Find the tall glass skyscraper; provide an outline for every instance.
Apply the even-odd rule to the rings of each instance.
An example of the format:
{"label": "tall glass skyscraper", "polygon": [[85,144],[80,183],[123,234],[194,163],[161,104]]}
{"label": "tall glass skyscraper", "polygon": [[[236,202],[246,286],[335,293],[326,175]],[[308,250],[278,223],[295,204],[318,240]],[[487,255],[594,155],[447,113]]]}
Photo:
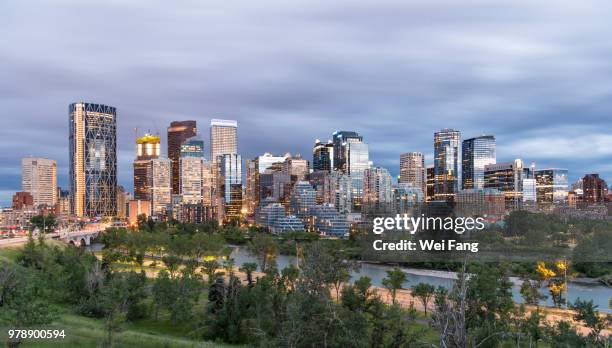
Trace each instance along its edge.
{"label": "tall glass skyscraper", "polygon": [[352,187],[353,211],[360,211],[363,192],[363,174],[366,169],[370,167],[369,158],[369,145],[363,142],[363,137],[357,133],[352,131],[335,131],[333,135],[334,169],[350,176],[352,183]]}
{"label": "tall glass skyscraper", "polygon": [[220,180],[220,193],[225,205],[225,219],[230,220],[240,218],[242,206],[242,163],[241,156],[235,153],[218,155],[218,161]]}
{"label": "tall glass skyscraper", "polygon": [[99,104],[78,102],[69,105],[69,171],[72,201],[71,206],[72,211],[78,216],[115,216],[117,212],[117,201],[116,197],[117,187],[116,123],[116,107]]}
{"label": "tall glass skyscraper", "polygon": [[227,154],[237,154],[237,121],[233,120],[212,119],[210,126],[210,160],[215,163],[217,162],[219,156]]}
{"label": "tall glass skyscraper", "polygon": [[180,190],[179,184],[180,178],[179,168],[180,150],[181,145],[185,140],[197,135],[196,121],[192,120],[185,121],[173,121],[167,129],[168,153],[168,157],[172,162],[172,194],[179,194]]}
{"label": "tall glass skyscraper", "polygon": [[148,161],[149,163],[147,173],[149,193],[151,204],[152,215],[161,216],[165,214],[167,206],[171,203],[171,165],[172,163],[170,159],[164,158],[156,158]]}
{"label": "tall glass skyscraper", "polygon": [[333,147],[333,169],[349,174],[350,171],[349,166],[349,143],[362,143],[364,138],[357,133],[353,131],[337,131],[332,134],[333,140],[332,139]]}
{"label": "tall glass skyscraper", "polygon": [[460,132],[452,129],[443,129],[434,134],[434,177],[435,181],[434,190],[434,200],[453,200],[455,195],[461,188],[461,162]]}
{"label": "tall glass skyscraper", "polygon": [[523,181],[522,179],[523,187],[523,200],[524,206],[530,206],[535,207],[537,200],[537,192],[536,188],[537,186],[534,174],[535,170],[535,165],[536,164],[532,163],[531,167],[525,167],[523,173]]}
{"label": "tall glass skyscraper", "polygon": [[479,189],[484,188],[484,168],[486,165],[496,163],[496,146],[495,137],[491,135],[484,135],[464,140],[462,144],[462,189],[470,189],[474,188]]}
{"label": "tall glass skyscraper", "polygon": [[182,202],[188,204],[197,204],[202,202],[203,166],[203,141],[195,137],[191,137],[183,142],[180,147],[179,172],[179,191],[182,197]]}

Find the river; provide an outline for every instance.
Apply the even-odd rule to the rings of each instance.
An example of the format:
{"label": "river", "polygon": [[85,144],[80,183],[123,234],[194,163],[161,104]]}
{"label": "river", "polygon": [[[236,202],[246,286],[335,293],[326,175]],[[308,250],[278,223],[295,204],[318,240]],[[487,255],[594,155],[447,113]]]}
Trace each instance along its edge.
{"label": "river", "polygon": [[[599,310],[603,312],[612,313],[612,311],[609,307],[609,301],[612,296],[612,289],[601,284],[589,284],[570,282],[568,285],[568,298],[571,303],[577,298],[593,300],[594,304],[599,306]],[[444,287],[449,289],[452,285],[456,276],[453,272],[416,269],[400,267],[408,275],[407,280],[403,285],[403,288],[408,288],[421,282]],[[372,284],[378,286],[382,286],[382,279],[386,277],[386,271],[392,268],[392,266],[366,263],[361,263],[358,272],[353,272],[351,276],[353,280],[363,276],[367,276],[372,279]],[[244,247],[235,246],[231,254],[237,266],[247,262],[257,262],[254,258],[250,256]],[[523,300],[520,294],[520,280],[516,278],[512,277],[513,286],[512,291],[514,301],[522,304]],[[291,264],[295,264],[295,257],[283,255],[279,255],[277,259],[278,268],[281,269]],[[542,288],[540,292],[549,298],[541,304],[549,306],[553,305],[546,288]]]}
{"label": "river", "polygon": [[[612,295],[612,289],[601,284],[590,284],[571,282],[568,285],[568,297],[570,302],[574,301],[578,298],[592,300],[599,310],[603,312],[612,313],[612,311],[609,307],[609,302]],[[408,288],[421,282],[444,287],[449,289],[452,285],[456,276],[453,272],[449,272],[433,270],[413,269],[412,268],[400,267],[408,275],[407,280],[403,285],[403,288]],[[351,276],[351,281],[362,276],[367,276],[372,279],[372,284],[376,286],[382,286],[382,279],[386,277],[386,271],[393,267],[386,265],[364,263],[360,263],[358,272],[353,272]],[[233,250],[230,256],[234,259],[236,265],[239,266],[248,262],[256,262],[256,259],[249,255],[245,247],[239,246],[232,246]],[[522,303],[523,300],[520,294],[520,280],[516,278],[510,277],[513,284],[512,292],[515,303]],[[277,265],[280,270],[291,264],[295,264],[295,256],[279,255],[277,259]],[[539,291],[550,298],[541,303],[548,306],[553,305],[546,288],[543,288]],[[100,250],[103,245],[96,243],[88,247],[90,250]]]}

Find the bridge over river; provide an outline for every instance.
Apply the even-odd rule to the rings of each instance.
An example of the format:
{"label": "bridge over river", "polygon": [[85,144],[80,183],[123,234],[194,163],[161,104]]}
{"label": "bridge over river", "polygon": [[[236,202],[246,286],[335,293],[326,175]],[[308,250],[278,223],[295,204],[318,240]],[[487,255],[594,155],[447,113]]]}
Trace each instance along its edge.
{"label": "bridge over river", "polygon": [[[82,229],[76,231],[72,230],[60,230],[56,232],[45,234],[45,239],[49,239],[60,240],[68,244],[71,244],[77,246],[87,246],[91,244],[93,239],[94,239],[103,231],[108,227],[106,224],[88,224]],[[29,237],[15,237],[17,238],[0,239],[0,247],[26,243]]]}

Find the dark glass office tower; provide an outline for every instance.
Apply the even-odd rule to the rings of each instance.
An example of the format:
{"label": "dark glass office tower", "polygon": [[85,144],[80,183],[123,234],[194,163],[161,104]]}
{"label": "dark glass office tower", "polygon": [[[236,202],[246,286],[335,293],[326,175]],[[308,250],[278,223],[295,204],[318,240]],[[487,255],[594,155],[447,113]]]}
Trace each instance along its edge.
{"label": "dark glass office tower", "polygon": [[313,148],[313,171],[325,171],[329,172],[333,169],[334,157],[334,145],[331,140],[326,144],[322,143],[319,139],[317,139]]}
{"label": "dark glass office tower", "polygon": [[486,165],[496,163],[496,146],[495,137],[491,135],[484,135],[464,140],[462,144],[462,189],[480,189],[484,187],[484,168]]}
{"label": "dark glass office tower", "polygon": [[349,160],[348,143],[362,143],[364,138],[357,133],[352,131],[337,131],[333,133],[333,168],[344,173],[350,173]]}
{"label": "dark glass office tower", "polygon": [[568,182],[568,169],[550,168],[548,169],[541,169],[535,171],[537,203],[542,206],[551,205],[557,203],[563,203],[567,201],[569,187]]}
{"label": "dark glass office tower", "polygon": [[524,200],[523,193],[523,180],[529,178],[530,172],[528,167],[525,167],[521,159],[517,159],[510,162],[488,164],[485,166],[483,179],[484,183],[484,188],[491,189],[495,189],[503,193],[505,197],[505,202],[506,209],[511,210],[520,209]]}
{"label": "dark glass office tower", "polygon": [[600,203],[604,202],[608,193],[607,186],[605,180],[601,179],[598,174],[587,174],[582,178],[583,186],[583,199],[585,203]]}
{"label": "dark glass office tower", "polygon": [[434,196],[434,200],[445,200],[450,201],[454,200],[454,196],[461,188],[461,162],[460,132],[452,129],[443,129],[434,134],[434,173],[435,177]]}
{"label": "dark glass office tower", "polygon": [[196,125],[196,121],[190,120],[186,121],[173,121],[167,130],[168,150],[168,157],[172,162],[172,170],[171,174],[172,178],[172,194],[179,194],[180,189],[179,182],[179,163],[181,146],[184,141],[196,135],[197,131]]}
{"label": "dark glass office tower", "polygon": [[426,189],[425,200],[430,201],[430,200],[434,200],[435,192],[435,178],[434,167],[432,166],[427,166],[426,171]]}
{"label": "dark glass office tower", "polygon": [[117,187],[116,125],[116,108],[108,105],[78,102],[69,105],[69,171],[71,190],[71,209],[78,216],[100,217],[105,216],[117,216],[117,201],[116,197]]}

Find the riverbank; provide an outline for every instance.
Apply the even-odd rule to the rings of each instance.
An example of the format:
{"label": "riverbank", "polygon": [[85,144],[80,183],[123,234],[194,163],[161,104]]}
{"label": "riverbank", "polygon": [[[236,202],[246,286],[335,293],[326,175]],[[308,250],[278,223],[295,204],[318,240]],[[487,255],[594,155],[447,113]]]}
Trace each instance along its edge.
{"label": "riverbank", "polygon": [[[405,273],[413,275],[433,277],[452,280],[458,280],[457,272],[415,268],[407,267],[400,267]],[[568,283],[597,286],[598,285],[604,285],[596,278],[579,277],[577,278],[569,279]],[[514,285],[521,286],[523,282],[519,277],[509,277],[511,281]],[[386,266],[391,267],[392,265],[382,263],[370,262],[361,262],[366,264]]]}
{"label": "riverbank", "polygon": [[[578,332],[582,335],[588,335],[590,330],[574,320],[575,311],[566,309],[547,307],[542,306],[538,308],[531,306],[525,306],[526,312],[527,315],[538,309],[543,317],[543,321],[547,324],[551,325],[561,321],[566,321],[576,326]],[[418,312],[424,312],[425,308],[420,300],[411,295],[410,289],[399,289],[396,294],[396,300],[398,304],[404,308],[414,307]],[[386,289],[379,287],[375,287],[376,292],[380,295],[382,300],[388,304],[392,303],[391,293]],[[602,331],[602,335],[609,337],[612,333],[612,327],[607,327],[609,328]],[[428,304],[427,313],[430,313],[433,308],[433,300]]]}
{"label": "riverbank", "polygon": [[[580,278],[569,282],[569,289],[568,293],[569,301],[572,302],[579,298],[581,299],[592,300],[601,312],[612,314],[612,310],[609,307],[609,300],[612,296],[612,289],[600,283],[596,279],[586,278]],[[436,286],[441,286],[450,288],[457,277],[456,272],[450,271],[422,269],[403,267],[399,268],[409,275],[408,280],[403,286],[407,288],[420,282],[427,283]],[[359,271],[351,273],[351,279],[353,280],[363,276],[367,276],[372,279],[373,285],[380,287],[382,286],[382,280],[386,275],[386,271],[393,267],[390,265],[384,265],[379,263],[361,262]],[[239,246],[233,245],[231,257],[235,260],[237,267],[247,262],[257,262],[254,258],[248,254],[244,246]],[[520,294],[520,286],[522,282],[518,277],[510,277],[513,284],[513,300],[519,304],[523,302],[522,296]],[[290,264],[295,264],[295,260],[294,256],[278,255],[277,262],[280,270]],[[27,242],[27,238],[23,238],[18,241],[11,243],[0,244],[0,248],[15,248]],[[87,248],[93,250],[97,250],[101,248],[101,244],[93,244]],[[549,298],[541,304],[553,309],[549,295]],[[545,287],[539,290],[544,295],[548,295],[548,291]]]}
{"label": "riverbank", "polygon": [[[573,318],[575,314],[573,310],[544,306],[537,307],[531,306],[525,306],[526,314],[530,314],[534,310],[538,309],[543,317],[543,322],[550,325],[563,321],[568,322],[575,326],[580,334],[585,335],[589,334],[590,330],[574,320]],[[413,296],[408,288],[402,288],[397,291],[396,296],[396,303],[405,309],[412,308],[419,312],[421,316],[426,312],[430,314],[433,309],[433,300],[427,305],[427,311],[425,311],[425,307],[419,299]],[[148,277],[154,278],[161,269],[159,261],[154,265],[155,260],[148,258],[143,265],[143,269]],[[390,291],[381,286],[373,285],[372,289],[381,299],[385,303],[389,305],[393,303]],[[127,270],[140,270],[140,268],[134,264],[118,263],[114,267]],[[241,263],[237,263],[233,270],[234,273],[241,281],[246,282],[247,278],[245,273],[238,271]],[[254,279],[263,277],[264,273],[256,271],[252,275]],[[612,326],[601,333],[605,336],[610,336],[612,333]],[[452,272],[434,271],[435,272],[443,272],[443,274],[435,273],[447,277],[452,276]],[[335,290],[331,289],[331,294],[335,299]],[[427,323],[428,318],[423,318],[422,322]],[[206,275],[202,274],[202,277],[207,280]],[[449,277],[444,279],[452,280]],[[99,258],[100,253],[96,253]],[[418,275],[423,276],[422,272]],[[607,314],[601,313],[602,316]]]}

